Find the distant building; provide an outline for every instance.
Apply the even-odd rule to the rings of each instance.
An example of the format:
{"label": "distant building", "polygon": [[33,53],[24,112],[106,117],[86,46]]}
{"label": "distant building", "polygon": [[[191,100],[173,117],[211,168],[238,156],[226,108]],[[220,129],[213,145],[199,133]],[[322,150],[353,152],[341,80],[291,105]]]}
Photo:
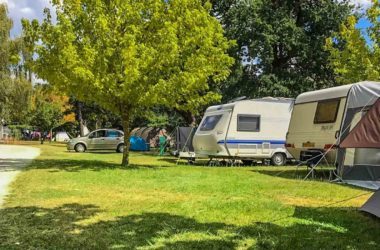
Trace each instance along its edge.
{"label": "distant building", "polygon": [[0,139],[8,139],[11,135],[11,130],[8,128],[4,126],[0,125]]}

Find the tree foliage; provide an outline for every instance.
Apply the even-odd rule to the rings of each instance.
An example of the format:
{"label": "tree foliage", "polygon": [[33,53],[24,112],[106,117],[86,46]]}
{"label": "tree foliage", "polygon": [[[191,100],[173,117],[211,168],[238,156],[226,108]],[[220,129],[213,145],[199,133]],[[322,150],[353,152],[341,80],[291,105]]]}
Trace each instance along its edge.
{"label": "tree foliage", "polygon": [[7,6],[4,4],[0,4],[0,119],[5,121],[7,123],[16,123],[18,124],[27,122],[28,114],[30,106],[30,100],[32,89],[31,83],[25,80],[25,78],[16,74],[12,69],[17,68],[20,58],[20,52],[19,48],[21,39],[10,39],[10,31],[13,25],[12,21],[8,16]]}
{"label": "tree foliage", "polygon": [[347,18],[352,8],[347,1],[325,0],[318,1],[312,0],[220,0],[214,0],[214,15],[221,19],[228,37],[237,41],[238,46],[229,52],[236,58],[236,64],[228,82],[222,90],[226,99],[246,95],[254,97],[260,97],[268,95],[277,96],[295,96],[300,93],[308,90],[330,86],[335,84],[334,73],[328,63],[329,53],[323,49],[325,44],[325,39],[331,36],[334,31],[338,31],[341,23]]}
{"label": "tree foliage", "polygon": [[[351,16],[340,26],[340,31],[334,34],[331,38],[327,39],[326,46],[326,50],[331,53],[329,60],[336,73],[341,84],[353,83],[365,80],[373,80],[378,81],[380,78],[380,1],[374,0],[372,7],[367,10],[366,15],[371,24],[364,33],[356,27],[358,20],[355,16]],[[364,36],[363,33],[368,35],[369,43]]]}
{"label": "tree foliage", "polygon": [[130,122],[141,111],[158,104],[196,112],[201,105],[220,98],[219,94],[209,91],[208,81],[219,82],[229,75],[229,67],[234,61],[225,53],[232,44],[223,35],[223,28],[216,19],[210,15],[211,5],[200,0],[149,0],[145,1],[101,0],[53,0],[57,13],[57,24],[52,23],[50,12],[45,9],[45,20],[40,24],[36,21],[30,22],[23,20],[26,40],[38,55],[33,68],[39,77],[46,80],[58,89],[74,95],[82,101],[94,102],[122,117],[125,134],[125,146],[123,164],[128,165]]}
{"label": "tree foliage", "polygon": [[30,124],[35,127],[42,132],[47,132],[56,128],[66,123],[71,123],[75,121],[75,117],[71,111],[72,108],[69,102],[69,98],[65,96],[55,93],[49,85],[44,84],[40,85],[36,85],[33,91],[32,103],[31,118]]}
{"label": "tree foliage", "polygon": [[[79,126],[81,124],[91,130],[102,128],[121,128],[121,120],[120,115],[117,115],[103,108],[97,104],[92,102],[93,103],[84,103],[71,96],[70,101],[72,108],[73,113],[75,113],[76,120],[79,122]],[[79,128],[79,130],[83,130],[83,128]]]}

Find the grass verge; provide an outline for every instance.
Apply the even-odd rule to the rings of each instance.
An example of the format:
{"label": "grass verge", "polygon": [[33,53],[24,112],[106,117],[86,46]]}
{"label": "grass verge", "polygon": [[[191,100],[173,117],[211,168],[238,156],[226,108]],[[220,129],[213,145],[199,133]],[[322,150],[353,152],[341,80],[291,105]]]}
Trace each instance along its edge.
{"label": "grass verge", "polygon": [[318,181],[303,181],[293,178],[294,168],[256,167],[245,168],[213,167],[175,165],[173,158],[133,153],[131,157],[132,167],[127,169],[120,167],[121,154],[101,152],[79,154],[65,151],[64,145],[54,144],[34,145],[42,149],[42,155],[22,172],[11,187],[11,193],[0,213],[0,247],[6,249],[200,249],[292,249],[296,248],[317,249],[380,249],[380,221],[356,210],[372,194],[366,190]]}

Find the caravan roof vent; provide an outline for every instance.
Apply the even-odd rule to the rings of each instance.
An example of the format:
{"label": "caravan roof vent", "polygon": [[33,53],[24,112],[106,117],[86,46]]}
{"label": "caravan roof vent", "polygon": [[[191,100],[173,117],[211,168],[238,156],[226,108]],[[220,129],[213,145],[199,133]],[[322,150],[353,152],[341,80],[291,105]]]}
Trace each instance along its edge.
{"label": "caravan roof vent", "polygon": [[274,98],[276,97],[267,96],[269,97],[264,97],[261,99],[266,100],[277,100],[280,98]]}
{"label": "caravan roof vent", "polygon": [[243,97],[240,97],[233,99],[230,101],[228,102],[231,103],[236,102],[244,100],[248,99],[247,98],[246,96],[241,96]]}

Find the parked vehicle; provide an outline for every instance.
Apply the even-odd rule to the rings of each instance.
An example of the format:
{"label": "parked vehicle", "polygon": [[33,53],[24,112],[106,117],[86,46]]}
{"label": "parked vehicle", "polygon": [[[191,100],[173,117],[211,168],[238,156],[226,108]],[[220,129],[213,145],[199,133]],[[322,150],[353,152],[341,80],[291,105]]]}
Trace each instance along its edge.
{"label": "parked vehicle", "polygon": [[[296,160],[307,161],[313,158],[318,162],[317,155],[333,146],[336,142],[337,134],[340,129],[342,119],[344,112],[347,95],[352,85],[342,86],[304,93],[298,96],[296,99],[287,136],[287,148],[290,153]],[[336,150],[331,150],[326,156],[327,162],[334,162],[336,155]]]}
{"label": "parked vehicle", "polygon": [[[301,94],[296,99],[290,123],[286,146],[288,150],[295,159],[311,164],[317,163],[321,160],[321,156],[324,155],[328,163],[336,164],[339,140],[351,131],[377,99],[377,94],[380,94],[380,84],[375,82],[359,82],[359,83],[330,88]],[[357,160],[360,154],[362,159],[370,157],[367,153],[363,155],[363,150],[358,150],[354,153],[346,155],[346,161],[352,161],[355,154],[357,155]],[[373,150],[370,155],[375,155]]]}
{"label": "parked vehicle", "polygon": [[291,156],[285,148],[285,139],[288,128],[293,105],[293,99],[277,98],[268,98],[238,101],[223,105],[209,107],[206,112],[202,121],[193,138],[193,144],[195,152],[197,156],[205,156],[211,158],[226,158],[242,160],[247,163],[257,160],[264,160],[269,159],[273,165],[284,165]]}
{"label": "parked vehicle", "polygon": [[55,141],[58,142],[68,142],[70,140],[70,136],[66,133],[68,132],[62,131],[58,132],[56,132],[54,138]]}
{"label": "parked vehicle", "polygon": [[[326,160],[336,166],[336,181],[358,186],[369,189],[380,190],[380,108],[380,82],[365,81],[353,84],[304,93],[297,97],[291,119],[286,146],[288,150],[295,158],[315,167],[320,163],[324,164]],[[380,217],[380,191],[378,191],[359,209]]]}
{"label": "parked vehicle", "polygon": [[68,150],[74,150],[77,152],[84,152],[87,150],[115,150],[120,153],[122,153],[124,149],[124,135],[122,131],[113,129],[100,129],[92,132],[85,136],[72,139],[68,142],[67,147]]}

